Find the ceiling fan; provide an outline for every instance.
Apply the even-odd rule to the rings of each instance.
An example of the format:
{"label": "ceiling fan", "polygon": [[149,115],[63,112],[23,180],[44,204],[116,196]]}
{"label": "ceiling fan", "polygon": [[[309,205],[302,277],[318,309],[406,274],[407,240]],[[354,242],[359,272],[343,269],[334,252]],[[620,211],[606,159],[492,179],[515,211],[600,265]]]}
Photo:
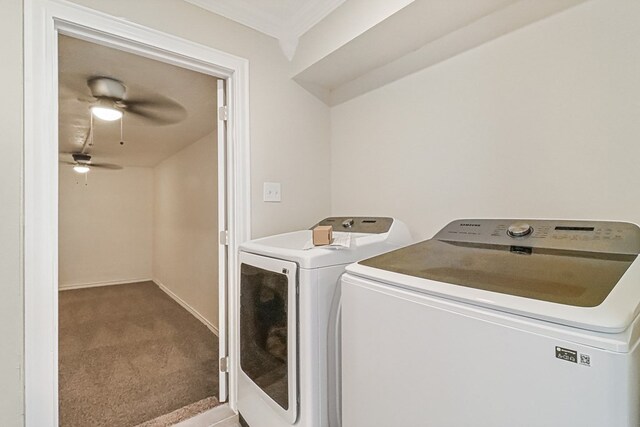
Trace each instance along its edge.
{"label": "ceiling fan", "polygon": [[123,169],[122,166],[114,164],[106,163],[92,163],[92,155],[79,152],[77,153],[70,153],[74,161],[60,161],[64,164],[73,165],[73,170],[78,173],[83,174],[88,173],[91,169],[96,168],[111,170],[118,170]]}
{"label": "ceiling fan", "polygon": [[[86,89],[79,91],[84,93],[79,99],[89,103],[92,115],[100,119],[110,121],[121,119],[124,114],[131,115],[140,118],[149,123],[156,125],[166,125],[178,123],[185,119],[187,115],[186,110],[177,102],[167,97],[151,92],[140,87],[133,87],[129,88],[122,82],[114,78],[102,76],[91,76],[85,80],[90,93],[86,94]],[[86,95],[90,95],[87,99]]]}

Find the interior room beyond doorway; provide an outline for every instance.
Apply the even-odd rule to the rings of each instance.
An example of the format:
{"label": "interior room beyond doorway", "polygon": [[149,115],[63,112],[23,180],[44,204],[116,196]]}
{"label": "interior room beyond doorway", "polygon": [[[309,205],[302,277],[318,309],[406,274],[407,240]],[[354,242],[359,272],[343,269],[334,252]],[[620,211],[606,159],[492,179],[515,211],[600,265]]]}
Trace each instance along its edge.
{"label": "interior room beyond doorway", "polygon": [[[59,36],[59,290],[59,401],[61,426],[86,425],[130,426],[169,416],[175,421],[216,405],[218,392],[218,206],[217,81],[214,77],[65,36]],[[113,108],[124,114],[119,120],[103,121],[89,110],[95,106]]]}

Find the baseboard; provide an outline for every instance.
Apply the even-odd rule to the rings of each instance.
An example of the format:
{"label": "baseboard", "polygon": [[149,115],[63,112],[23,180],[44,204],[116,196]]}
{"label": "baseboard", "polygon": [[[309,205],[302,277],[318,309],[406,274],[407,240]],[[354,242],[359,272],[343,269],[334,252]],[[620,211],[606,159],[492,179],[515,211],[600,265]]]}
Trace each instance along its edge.
{"label": "baseboard", "polygon": [[137,278],[139,279],[134,279],[116,280],[96,282],[86,283],[71,284],[59,285],[58,291],[62,291],[86,288],[100,287],[105,286],[109,286],[142,282],[148,282],[154,280],[150,278]]}
{"label": "baseboard", "polygon": [[188,311],[195,317],[199,320],[213,332],[217,336],[219,336],[218,328],[211,323],[195,309],[173,292],[160,281],[157,279],[152,279],[153,282],[164,292],[175,301]]}

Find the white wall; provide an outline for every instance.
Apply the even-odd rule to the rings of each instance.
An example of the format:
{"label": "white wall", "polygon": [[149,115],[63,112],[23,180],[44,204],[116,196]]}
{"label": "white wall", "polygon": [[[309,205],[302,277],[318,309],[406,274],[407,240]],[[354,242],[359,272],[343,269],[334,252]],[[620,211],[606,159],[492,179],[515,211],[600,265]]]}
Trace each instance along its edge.
{"label": "white wall", "polygon": [[531,217],[608,219],[640,222],[640,205],[638,200],[640,144],[640,2],[633,0],[599,0],[585,3],[331,109],[332,191],[333,214],[393,215],[407,222],[417,238],[429,238],[451,220],[463,217]]}
{"label": "white wall", "polygon": [[0,287],[2,294],[0,301],[0,337],[2,341],[0,348],[0,426],[11,427],[21,425],[23,421],[23,372],[22,368],[23,350],[23,307],[22,240],[21,220],[22,216],[22,190],[23,138],[22,126],[23,98],[23,72],[22,1],[16,0],[1,1],[2,24],[0,28],[0,50],[3,60],[0,70],[0,79],[4,82],[3,101],[0,105],[0,145],[1,149],[0,162]]}
{"label": "white wall", "polygon": [[216,134],[212,133],[187,147],[162,162],[154,168],[154,222],[153,277],[155,281],[198,313],[201,319],[217,330],[218,324],[218,252],[217,153]]}
{"label": "white wall", "polygon": [[61,289],[82,285],[122,283],[134,281],[150,280],[152,275],[153,223],[153,168],[129,167],[116,171],[96,169],[90,170],[85,183],[85,176],[75,173],[70,166],[61,165],[59,172],[59,285]]}
{"label": "white wall", "polygon": [[[320,218],[330,214],[330,187],[326,182],[330,168],[329,139],[329,108],[289,78],[293,67],[282,53],[277,40],[181,0],[111,0],[72,0],[77,3],[171,34],[228,52],[248,59],[250,64],[250,97],[252,236],[257,237],[311,226]],[[263,203],[262,198],[262,186],[265,181],[282,183],[282,203]]]}

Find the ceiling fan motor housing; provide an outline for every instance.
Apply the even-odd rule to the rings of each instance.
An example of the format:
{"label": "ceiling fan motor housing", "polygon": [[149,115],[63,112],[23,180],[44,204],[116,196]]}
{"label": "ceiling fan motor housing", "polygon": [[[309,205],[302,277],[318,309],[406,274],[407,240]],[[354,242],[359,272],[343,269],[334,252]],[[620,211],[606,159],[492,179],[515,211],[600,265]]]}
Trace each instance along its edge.
{"label": "ceiling fan motor housing", "polygon": [[75,162],[81,164],[86,164],[90,163],[91,159],[91,156],[87,154],[79,153],[73,153],[72,156]]}
{"label": "ceiling fan motor housing", "polygon": [[94,77],[89,79],[87,83],[94,97],[99,98],[108,98],[113,100],[120,101],[125,98],[126,88],[123,83],[118,80],[107,77]]}

